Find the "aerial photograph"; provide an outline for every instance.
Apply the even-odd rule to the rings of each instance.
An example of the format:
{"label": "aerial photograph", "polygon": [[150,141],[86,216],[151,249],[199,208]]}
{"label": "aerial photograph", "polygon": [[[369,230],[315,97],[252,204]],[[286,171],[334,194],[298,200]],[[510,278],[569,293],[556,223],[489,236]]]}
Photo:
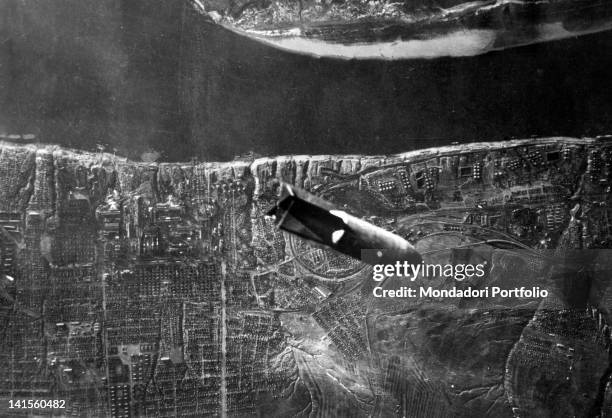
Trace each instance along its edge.
{"label": "aerial photograph", "polygon": [[0,0],[0,417],[527,418],[612,418],[612,0]]}

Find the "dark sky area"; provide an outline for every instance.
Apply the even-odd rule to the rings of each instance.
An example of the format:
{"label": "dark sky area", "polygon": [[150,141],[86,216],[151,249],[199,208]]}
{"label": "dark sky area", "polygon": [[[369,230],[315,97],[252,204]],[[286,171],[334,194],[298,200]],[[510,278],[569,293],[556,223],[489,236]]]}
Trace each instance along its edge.
{"label": "dark sky area", "polygon": [[227,160],[251,150],[263,155],[315,153],[392,153],[428,146],[516,137],[562,135],[580,136],[612,133],[612,32],[490,53],[476,57],[402,61],[351,61],[306,57],[275,50],[205,22],[182,0],[5,0],[0,3],[0,132],[36,134],[42,141],[89,150],[101,143],[137,160],[144,151],[159,151],[163,160]]}

